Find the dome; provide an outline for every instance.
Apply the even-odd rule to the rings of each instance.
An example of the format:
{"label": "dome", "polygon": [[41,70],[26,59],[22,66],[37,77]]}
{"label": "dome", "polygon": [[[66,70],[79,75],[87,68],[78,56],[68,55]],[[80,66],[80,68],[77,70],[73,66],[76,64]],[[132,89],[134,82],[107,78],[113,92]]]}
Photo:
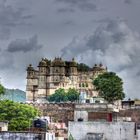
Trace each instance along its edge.
{"label": "dome", "polygon": [[105,70],[105,68],[104,68],[102,63],[98,64],[100,65],[95,64],[93,68],[93,70],[98,71]]}
{"label": "dome", "polygon": [[97,64],[95,64],[94,67],[97,67]]}
{"label": "dome", "polygon": [[103,64],[101,63],[100,62],[99,67],[103,67]]}
{"label": "dome", "polygon": [[74,66],[77,67],[77,64],[74,58],[73,57],[71,63],[70,61],[70,66]]}
{"label": "dome", "polygon": [[65,66],[65,62],[60,58],[55,58],[52,63],[53,66]]}
{"label": "dome", "polygon": [[45,59],[43,59],[39,62],[39,66],[47,66],[47,63]]}
{"label": "dome", "polygon": [[34,67],[33,69],[32,64],[29,64],[28,68],[27,66],[27,71],[34,71]]}

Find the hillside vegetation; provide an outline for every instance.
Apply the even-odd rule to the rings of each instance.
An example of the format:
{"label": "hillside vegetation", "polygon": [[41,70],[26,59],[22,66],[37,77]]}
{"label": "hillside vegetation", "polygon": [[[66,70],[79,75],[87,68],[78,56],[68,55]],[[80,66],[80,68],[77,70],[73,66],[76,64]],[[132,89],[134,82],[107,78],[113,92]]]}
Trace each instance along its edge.
{"label": "hillside vegetation", "polygon": [[4,94],[0,96],[2,97],[0,97],[2,100],[4,99],[13,101],[18,102],[25,102],[26,100],[26,93],[24,91],[17,89],[6,89]]}

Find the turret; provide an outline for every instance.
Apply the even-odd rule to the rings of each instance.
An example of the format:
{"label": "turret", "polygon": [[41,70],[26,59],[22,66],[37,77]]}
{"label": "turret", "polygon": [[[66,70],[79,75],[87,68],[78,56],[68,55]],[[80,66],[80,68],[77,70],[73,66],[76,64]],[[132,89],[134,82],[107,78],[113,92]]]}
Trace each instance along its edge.
{"label": "turret", "polygon": [[51,74],[54,75],[65,75],[65,62],[61,59],[63,58],[58,58],[60,57],[56,58],[52,61],[51,66]]}
{"label": "turret", "polygon": [[32,64],[29,64],[28,68],[27,66],[27,80],[29,78],[33,78],[35,75],[35,71],[33,67],[32,68]]}
{"label": "turret", "polygon": [[39,75],[46,75],[47,69],[48,64],[47,63],[46,59],[41,58],[43,59],[39,62],[38,68],[39,66]]}
{"label": "turret", "polygon": [[74,58],[72,58],[72,61],[70,63],[70,75],[77,75],[77,64]]}
{"label": "turret", "polygon": [[26,99],[29,101],[35,101],[35,100],[37,96],[37,90],[38,84],[37,71],[35,70],[34,69],[31,64],[27,67],[27,78],[26,93]]}
{"label": "turret", "polygon": [[95,78],[100,74],[105,73],[103,72],[107,72],[107,67],[104,67],[102,63],[101,62],[98,66],[96,63],[92,69],[93,73],[93,77]]}
{"label": "turret", "polygon": [[39,67],[38,80],[38,98],[42,98],[46,97],[47,92],[46,91],[47,86],[46,88],[47,85],[46,83],[47,81],[47,76],[49,73],[49,60],[45,58],[41,58],[43,59],[39,62],[38,69]]}

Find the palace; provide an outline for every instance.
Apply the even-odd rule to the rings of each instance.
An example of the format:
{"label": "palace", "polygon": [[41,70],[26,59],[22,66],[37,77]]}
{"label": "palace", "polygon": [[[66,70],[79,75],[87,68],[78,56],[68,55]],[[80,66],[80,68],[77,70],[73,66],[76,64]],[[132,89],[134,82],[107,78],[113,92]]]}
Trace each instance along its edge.
{"label": "palace", "polygon": [[92,83],[94,78],[98,75],[107,71],[107,68],[103,67],[103,65],[101,64],[97,65],[96,63],[93,68],[92,68],[87,71],[82,71],[78,69],[78,64],[74,59],[74,58],[70,61],[65,61],[60,58],[56,58],[52,61],[45,58],[40,61],[38,66],[38,70],[35,70],[31,64],[27,67],[27,78],[26,93],[26,97],[27,101],[35,101],[39,99],[43,99],[52,94],[58,89],[61,88],[65,88],[63,89],[67,90],[70,88],[74,88],[78,90],[80,92],[85,92],[90,97],[96,96],[99,94],[98,93],[95,89]]}

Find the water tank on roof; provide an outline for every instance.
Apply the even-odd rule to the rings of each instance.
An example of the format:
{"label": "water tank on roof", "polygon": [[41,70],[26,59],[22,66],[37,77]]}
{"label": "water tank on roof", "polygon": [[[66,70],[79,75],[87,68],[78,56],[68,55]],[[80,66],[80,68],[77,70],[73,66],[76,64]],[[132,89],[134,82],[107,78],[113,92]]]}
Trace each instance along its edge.
{"label": "water tank on roof", "polygon": [[38,128],[46,128],[47,126],[47,120],[39,119],[37,119],[33,121],[33,127]]}

